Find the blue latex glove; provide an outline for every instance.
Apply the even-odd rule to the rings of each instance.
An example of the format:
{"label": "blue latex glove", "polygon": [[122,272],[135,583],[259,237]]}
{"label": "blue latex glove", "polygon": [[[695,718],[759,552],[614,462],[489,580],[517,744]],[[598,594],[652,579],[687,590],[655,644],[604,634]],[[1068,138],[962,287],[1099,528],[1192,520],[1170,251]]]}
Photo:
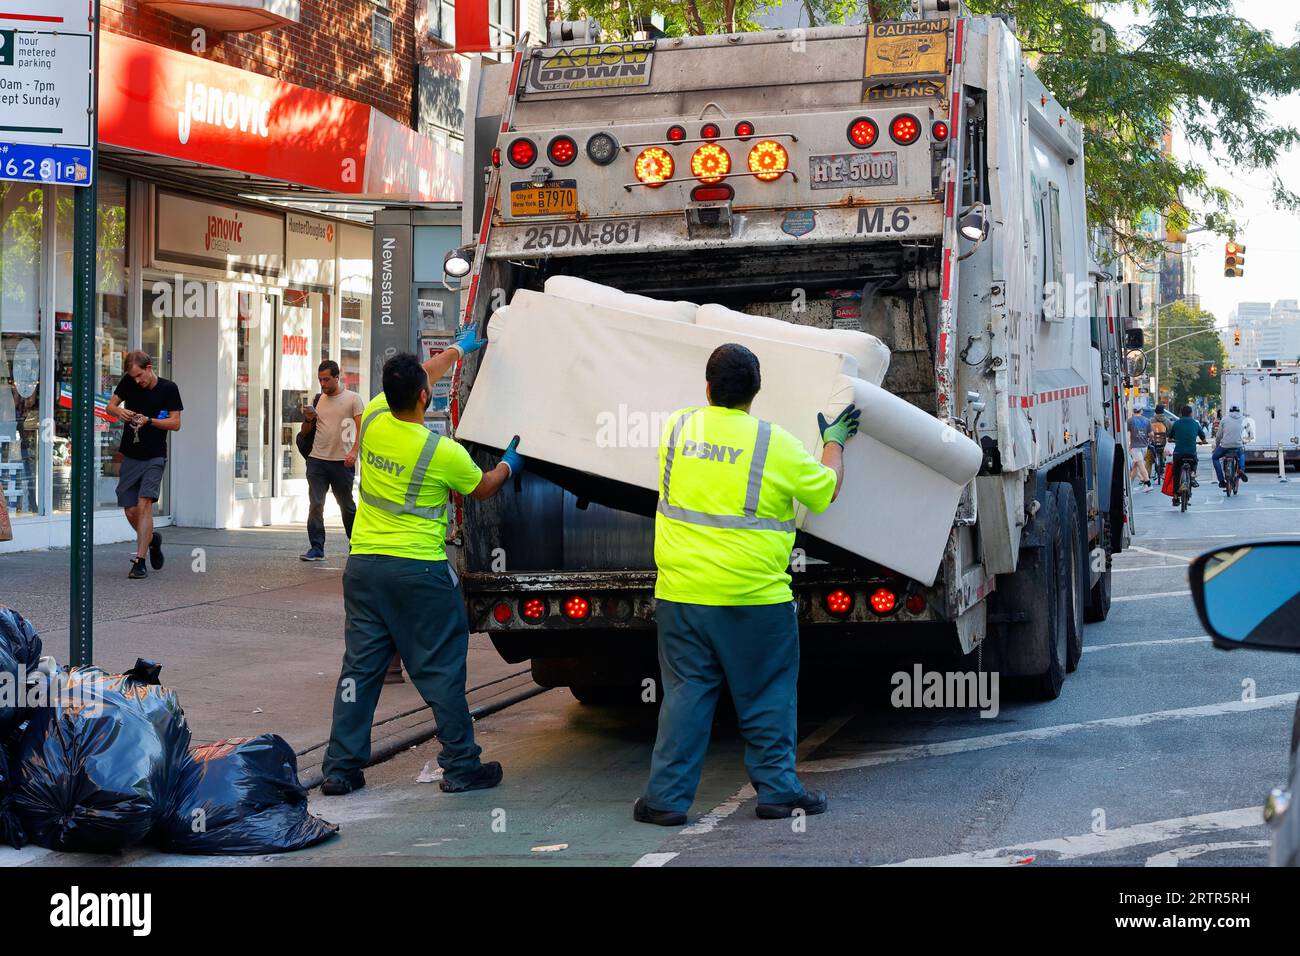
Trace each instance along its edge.
{"label": "blue latex glove", "polygon": [[818,423],[823,442],[827,444],[835,443],[843,447],[849,438],[853,437],[857,432],[859,427],[860,411],[852,404],[848,404],[833,421],[828,422],[822,413],[818,412]]}
{"label": "blue latex glove", "polygon": [[461,352],[462,358],[482,348],[488,340],[478,338],[476,328],[472,326],[459,332],[452,344]]}
{"label": "blue latex glove", "polygon": [[506,464],[512,476],[520,472],[524,466],[525,460],[523,456],[518,453],[517,449],[520,439],[516,434],[503,453],[501,461]]}

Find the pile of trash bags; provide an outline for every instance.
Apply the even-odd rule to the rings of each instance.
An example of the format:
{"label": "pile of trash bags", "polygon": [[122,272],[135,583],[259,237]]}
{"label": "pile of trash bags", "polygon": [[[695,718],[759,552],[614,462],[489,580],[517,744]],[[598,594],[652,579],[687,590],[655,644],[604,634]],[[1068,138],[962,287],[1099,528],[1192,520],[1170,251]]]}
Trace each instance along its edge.
{"label": "pile of trash bags", "polygon": [[159,683],[160,664],[142,660],[123,674],[108,674],[94,666],[63,669],[41,655],[42,643],[32,626],[17,612],[0,604],[0,842],[19,848],[29,842],[49,849],[99,853],[117,852],[145,842],[173,852],[196,854],[268,854],[303,849],[338,833],[338,827],[310,814],[292,748],[276,734],[233,739],[191,748],[191,732],[176,694]]}

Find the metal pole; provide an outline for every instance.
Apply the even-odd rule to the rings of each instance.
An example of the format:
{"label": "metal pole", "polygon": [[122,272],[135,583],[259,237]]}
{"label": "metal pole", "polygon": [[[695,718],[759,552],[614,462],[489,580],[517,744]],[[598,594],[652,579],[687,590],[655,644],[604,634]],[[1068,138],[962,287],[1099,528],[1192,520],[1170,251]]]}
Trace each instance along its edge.
{"label": "metal pole", "polygon": [[93,529],[96,461],[94,443],[95,345],[97,274],[97,189],[98,167],[97,144],[97,103],[99,0],[91,0],[92,57],[90,82],[92,171],[89,185],[74,188],[73,289],[74,308],[71,429],[72,503],[70,596],[70,656],[72,665],[87,665],[93,663]]}

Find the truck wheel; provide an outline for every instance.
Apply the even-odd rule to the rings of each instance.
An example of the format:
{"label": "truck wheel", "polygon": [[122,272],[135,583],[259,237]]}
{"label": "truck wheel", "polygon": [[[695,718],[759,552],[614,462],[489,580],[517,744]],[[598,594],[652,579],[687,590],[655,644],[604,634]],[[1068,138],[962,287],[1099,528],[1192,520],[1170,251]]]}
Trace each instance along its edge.
{"label": "truck wheel", "polygon": [[1041,523],[1043,545],[1022,550],[1020,567],[996,593],[1002,593],[1004,606],[1011,616],[1001,636],[1003,657],[1009,691],[1016,696],[1036,700],[1052,700],[1059,696],[1066,672],[1068,626],[1066,616],[1068,600],[1061,582],[1065,550],[1056,496],[1050,489],[1034,520]]}
{"label": "truck wheel", "polygon": [[585,706],[624,706],[639,705],[641,701],[641,688],[636,686],[620,685],[616,686],[581,684],[569,685],[569,691],[578,702]]}
{"label": "truck wheel", "polygon": [[1085,622],[1098,623],[1106,620],[1111,606],[1112,576],[1111,525],[1109,515],[1103,515],[1100,547],[1104,549],[1105,569],[1095,585],[1091,589],[1084,615]]}
{"label": "truck wheel", "polygon": [[1053,485],[1055,490],[1062,537],[1061,585],[1060,590],[1066,601],[1067,642],[1066,671],[1073,672],[1077,667],[1081,657],[1084,639],[1084,607],[1087,600],[1087,563],[1077,502],[1072,485],[1066,481]]}

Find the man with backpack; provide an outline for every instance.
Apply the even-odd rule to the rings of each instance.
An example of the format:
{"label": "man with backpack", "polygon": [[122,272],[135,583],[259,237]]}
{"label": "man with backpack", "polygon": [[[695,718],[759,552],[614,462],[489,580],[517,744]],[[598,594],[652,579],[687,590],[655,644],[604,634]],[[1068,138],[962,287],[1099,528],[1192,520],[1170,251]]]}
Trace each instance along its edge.
{"label": "man with backpack", "polygon": [[1168,442],[1168,438],[1176,418],[1166,412],[1163,404],[1157,404],[1149,429],[1148,450],[1148,464],[1151,475],[1156,482],[1163,482],[1165,469],[1165,452]]}

